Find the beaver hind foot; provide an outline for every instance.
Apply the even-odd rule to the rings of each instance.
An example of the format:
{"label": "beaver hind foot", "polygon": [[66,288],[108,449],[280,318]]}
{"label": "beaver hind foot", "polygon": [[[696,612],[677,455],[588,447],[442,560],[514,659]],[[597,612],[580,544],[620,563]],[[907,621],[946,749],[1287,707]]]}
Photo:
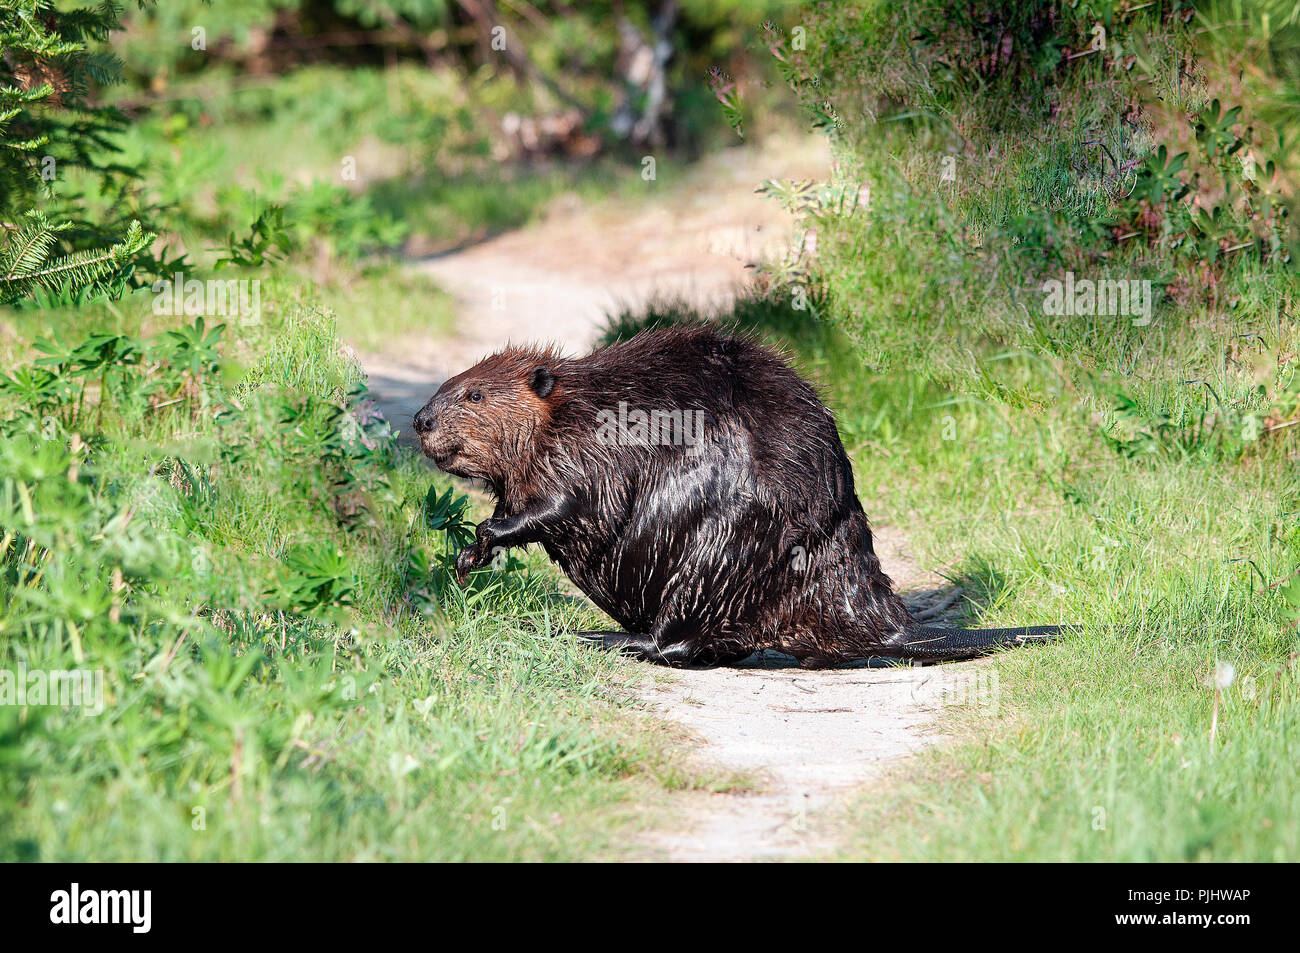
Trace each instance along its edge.
{"label": "beaver hind foot", "polygon": [[679,642],[663,646],[658,645],[652,636],[616,631],[580,631],[572,633],[581,641],[643,661],[675,667],[711,667],[738,662],[752,654],[752,649],[722,654],[711,652],[708,646],[700,646],[685,642]]}

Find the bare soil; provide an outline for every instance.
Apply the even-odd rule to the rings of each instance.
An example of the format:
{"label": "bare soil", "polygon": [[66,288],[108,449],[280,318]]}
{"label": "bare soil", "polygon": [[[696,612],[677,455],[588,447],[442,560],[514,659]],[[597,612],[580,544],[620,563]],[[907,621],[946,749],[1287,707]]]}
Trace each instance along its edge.
{"label": "bare soil", "polygon": [[586,353],[598,338],[609,312],[642,304],[657,297],[680,297],[700,307],[726,304],[751,277],[750,267],[778,253],[789,240],[790,220],[777,204],[755,193],[756,186],[767,178],[825,178],[830,161],[821,139],[773,141],[763,149],[737,148],[715,154],[675,178],[662,164],[658,179],[644,183],[645,195],[584,206],[575,195],[559,197],[536,225],[500,235],[468,248],[414,263],[456,297],[458,330],[450,337],[405,336],[394,339],[380,352],[361,353],[372,393],[394,427],[409,434],[411,417],[444,380],[509,343],[551,343],[570,356]]}

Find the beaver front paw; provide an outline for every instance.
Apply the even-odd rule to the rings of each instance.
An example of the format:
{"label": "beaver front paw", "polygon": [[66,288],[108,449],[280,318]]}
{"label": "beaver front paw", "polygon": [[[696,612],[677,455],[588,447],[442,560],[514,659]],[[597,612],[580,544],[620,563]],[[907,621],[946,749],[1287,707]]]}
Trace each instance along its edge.
{"label": "beaver front paw", "polygon": [[490,518],[479,522],[475,528],[475,537],[477,546],[484,551],[488,551],[497,535],[497,527],[502,521]]}
{"label": "beaver front paw", "polygon": [[456,576],[458,584],[463,587],[467,585],[468,576],[470,572],[488,564],[492,559],[491,549],[476,543],[461,549],[456,558]]}

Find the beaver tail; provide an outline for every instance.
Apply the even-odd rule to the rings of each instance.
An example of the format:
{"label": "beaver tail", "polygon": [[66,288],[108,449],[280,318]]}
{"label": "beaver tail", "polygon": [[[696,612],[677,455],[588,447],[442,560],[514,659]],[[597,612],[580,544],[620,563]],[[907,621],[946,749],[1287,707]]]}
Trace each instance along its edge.
{"label": "beaver tail", "polygon": [[1071,627],[1054,625],[1004,628],[972,629],[912,625],[903,639],[891,645],[895,657],[925,662],[951,661],[974,658],[994,651],[1021,646],[1028,643],[1051,641]]}

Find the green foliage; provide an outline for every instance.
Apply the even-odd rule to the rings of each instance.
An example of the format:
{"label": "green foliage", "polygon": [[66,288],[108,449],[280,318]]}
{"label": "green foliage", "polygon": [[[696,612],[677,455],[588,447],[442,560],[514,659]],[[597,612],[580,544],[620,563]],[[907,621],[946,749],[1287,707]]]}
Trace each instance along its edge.
{"label": "green foliage", "polygon": [[214,267],[218,271],[227,267],[259,267],[268,263],[283,260],[285,252],[293,246],[285,225],[283,207],[273,205],[262,212],[252,224],[249,235],[237,242],[233,233],[229,234],[227,240],[227,254],[217,260]]}
{"label": "green foliage", "polygon": [[598,687],[614,675],[611,660],[552,636],[556,627],[576,621],[549,574],[536,575],[515,558],[466,592],[451,582],[450,559],[469,531],[467,503],[395,442],[325,316],[296,306],[277,324],[241,329],[239,344],[252,366],[233,367],[226,330],[197,320],[145,337],[104,331],[67,346],[54,337],[34,342],[39,355],[0,378],[0,672],[99,672],[102,705],[0,704],[0,855],[7,859],[317,859],[573,857],[604,843],[609,806],[645,751],[597,723],[612,714]]}
{"label": "green foliage", "polygon": [[[1160,403],[1167,390],[1149,387],[1137,400],[1112,392],[1103,404],[1070,390],[1028,413],[997,393],[982,395],[938,385],[931,366],[865,367],[838,327],[799,311],[778,297],[754,295],[719,314],[702,316],[685,305],[662,302],[612,321],[607,337],[626,337],[643,328],[710,318],[761,334],[793,356],[833,410],[854,470],[857,492],[876,527],[905,527],[918,558],[963,588],[977,625],[1072,623],[1081,631],[1054,646],[997,656],[979,670],[997,686],[992,702],[946,702],[939,716],[956,740],[904,765],[855,810],[848,859],[1058,861],[1291,860],[1300,855],[1297,806],[1300,682],[1295,653],[1300,644],[1300,489],[1293,442],[1249,438],[1250,409],[1222,404],[1203,382],[1185,400]],[[1214,694],[1203,682],[1218,660],[1234,664],[1238,678],[1224,695],[1216,741],[1209,732]],[[1003,359],[1028,381],[1055,376],[1047,363],[1012,354]]]}
{"label": "green foliage", "polygon": [[730,76],[715,67],[710,71],[709,78],[710,88],[721,105],[724,116],[729,126],[740,138],[744,138],[744,117],[739,90],[736,84]]}
{"label": "green foliage", "polygon": [[284,606],[291,612],[310,612],[326,607],[340,607],[350,605],[358,583],[342,551],[338,549],[331,551],[310,546],[301,545],[291,548],[283,558],[289,574],[281,590]]}
{"label": "green foliage", "polygon": [[[942,716],[960,743],[924,758],[861,806],[853,858],[924,860],[1294,860],[1300,848],[1296,811],[1300,528],[1296,283],[1287,203],[1297,171],[1286,131],[1255,120],[1262,96],[1234,100],[1236,71],[1220,76],[1190,32],[1188,6],[854,3],[819,7],[804,56],[768,31],[779,74],[802,95],[816,126],[831,136],[838,168],[832,183],[769,181],[760,190],[797,214],[804,240],[731,310],[705,316],[672,302],[615,318],[606,337],[702,317],[751,329],[792,350],[833,408],[872,522],[906,528],[925,560],[964,588],[979,625],[1073,622],[1079,633],[1044,651],[995,658],[999,704],[950,707]],[[1163,293],[1153,316],[1049,313],[1043,280],[1065,273],[1150,280]],[[1218,697],[1204,682],[1220,661],[1234,665],[1238,680]]]}
{"label": "green foliage", "polygon": [[[597,131],[611,148],[630,138],[650,94],[644,76],[628,70],[629,63],[655,47],[661,29],[674,54],[665,67],[668,123],[678,144],[693,144],[711,133],[712,113],[690,109],[690,94],[715,56],[741,56],[747,36],[767,14],[782,7],[780,0],[732,0],[726,3],[597,2],[579,5],[543,0],[527,4],[464,4],[440,0],[245,0],[210,6],[199,0],[177,0],[132,17],[121,48],[130,70],[160,81],[251,61],[285,72],[302,62],[304,48],[311,58],[350,65],[414,62],[424,69],[453,68],[478,84],[490,76],[510,84],[510,97],[501,109],[532,116],[576,109],[588,130]],[[493,29],[504,30],[507,43],[503,50],[489,47]],[[287,43],[281,34],[288,26],[295,35]],[[403,111],[398,103],[389,103],[391,112]],[[658,22],[670,10],[666,26]]]}
{"label": "green foliage", "polygon": [[14,228],[9,232],[7,245],[0,252],[0,304],[12,304],[30,296],[41,307],[80,305],[99,297],[121,297],[132,274],[132,260],[150,245],[155,236],[144,232],[138,220],[131,222],[122,241],[105,249],[90,249],[51,257],[59,233],[73,227],[70,221],[54,226],[40,211],[32,210],[26,214],[29,224]]}
{"label": "green foliage", "polygon": [[77,196],[55,186],[75,170],[97,181],[100,190],[121,200],[137,173],[116,161],[112,137],[125,127],[121,112],[89,103],[90,86],[112,83],[120,77],[120,64],[114,55],[90,48],[120,26],[120,10],[115,3],[60,9],[49,0],[5,0],[0,3],[0,189],[0,225],[5,231],[5,245],[0,251],[0,304],[29,299],[43,306],[83,302],[104,295],[120,296],[132,276],[132,263],[154,240],[137,221],[114,215],[92,224],[79,215]]}
{"label": "green foliage", "polygon": [[474,531],[465,521],[468,499],[465,495],[455,495],[452,487],[439,494],[436,486],[431,486],[424,503],[423,513],[425,524],[429,529],[446,533],[453,549],[458,550],[474,541]]}
{"label": "green foliage", "polygon": [[[852,4],[818,10],[803,51],[772,25],[764,37],[781,77],[800,95],[811,122],[830,136],[839,168],[832,183],[767,183],[762,189],[796,213],[803,235],[786,261],[764,267],[765,292],[838,329],[870,367],[922,369],[941,384],[1017,407],[1042,408],[1075,391],[1112,411],[1119,393],[1124,421],[1114,449],[1134,453],[1132,442],[1235,459],[1292,438],[1291,360],[1300,343],[1290,311],[1299,288],[1291,210],[1296,168],[1286,133],[1256,120],[1249,103],[1227,104],[1227,79],[1208,72],[1208,59],[1187,26],[1190,7],[1024,4]],[[1151,315],[1052,308],[1045,283],[1066,277],[1150,284]]]}

